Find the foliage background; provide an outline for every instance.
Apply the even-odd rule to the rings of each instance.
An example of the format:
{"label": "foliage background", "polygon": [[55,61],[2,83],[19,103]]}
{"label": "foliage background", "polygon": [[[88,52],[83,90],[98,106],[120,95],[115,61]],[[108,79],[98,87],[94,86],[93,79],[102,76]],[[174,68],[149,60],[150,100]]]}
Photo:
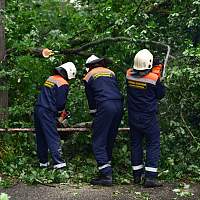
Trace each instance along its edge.
{"label": "foliage background", "polygon": [[[67,61],[73,61],[78,69],[78,77],[71,85],[67,107],[72,114],[70,125],[90,120],[87,104],[81,79],[84,73],[84,65],[86,57],[75,54],[65,54],[58,53],[65,49],[77,48],[91,41],[108,37],[124,36],[136,39],[159,41],[171,46],[171,55],[167,68],[167,75],[165,82],[167,89],[167,97],[160,102],[161,148],[160,177],[167,180],[180,179],[186,179],[200,181],[200,141],[199,137],[200,119],[200,89],[200,47],[199,42],[200,38],[199,15],[200,1],[184,0],[169,1],[161,0],[144,0],[140,1],[122,0],[115,1],[109,0],[81,0],[71,4],[67,1],[51,0],[22,0],[6,0],[6,9],[3,13],[5,20],[7,50],[7,58],[1,65],[0,78],[9,89],[9,121],[1,123],[1,127],[32,127],[32,111],[39,87],[50,74],[53,68]],[[64,143],[63,147],[65,159],[69,161],[66,172],[62,173],[38,169],[34,166],[36,159],[34,136],[28,133],[20,133],[15,135],[4,134],[0,136],[0,172],[6,176],[16,177],[27,182],[34,183],[41,182],[45,183],[56,182],[88,182],[97,170],[91,151],[91,133],[70,135]],[[115,62],[110,66],[116,73],[122,93],[126,98],[125,76],[124,72],[132,65],[135,52],[142,48],[149,48],[153,53],[163,59],[166,52],[158,47],[149,45],[133,44],[126,42],[112,44],[108,43],[99,45],[87,50],[87,53],[94,53],[98,56],[107,56]],[[115,181],[119,183],[128,183],[132,180],[129,137],[127,133],[119,133],[114,151],[114,156],[113,160]],[[43,48],[46,47],[58,52],[48,59],[37,57],[29,51],[33,48]],[[125,107],[125,114],[120,127],[127,127],[127,113]],[[1,186],[7,185],[7,181],[0,181]]]}

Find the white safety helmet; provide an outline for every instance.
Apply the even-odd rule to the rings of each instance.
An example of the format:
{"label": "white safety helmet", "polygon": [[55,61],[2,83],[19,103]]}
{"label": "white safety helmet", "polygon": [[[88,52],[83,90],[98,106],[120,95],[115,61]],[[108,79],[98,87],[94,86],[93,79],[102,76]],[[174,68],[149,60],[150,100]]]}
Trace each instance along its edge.
{"label": "white safety helmet", "polygon": [[138,70],[145,70],[150,69],[152,68],[153,60],[153,56],[149,50],[145,49],[141,50],[136,54],[134,58],[134,62],[133,69]]}
{"label": "white safety helmet", "polygon": [[104,58],[100,58],[94,55],[91,55],[86,61],[86,65],[94,64],[99,62],[103,60],[104,60]]}
{"label": "white safety helmet", "polygon": [[86,70],[88,73],[90,66],[92,66],[94,64],[98,63],[106,59],[102,58],[100,58],[94,55],[92,55],[89,57],[88,58],[86,61]]}
{"label": "white safety helmet", "polygon": [[62,70],[60,69],[64,69],[67,74],[67,76],[69,80],[75,78],[77,71],[75,66],[72,62],[69,62],[65,63],[55,69],[59,72]]}

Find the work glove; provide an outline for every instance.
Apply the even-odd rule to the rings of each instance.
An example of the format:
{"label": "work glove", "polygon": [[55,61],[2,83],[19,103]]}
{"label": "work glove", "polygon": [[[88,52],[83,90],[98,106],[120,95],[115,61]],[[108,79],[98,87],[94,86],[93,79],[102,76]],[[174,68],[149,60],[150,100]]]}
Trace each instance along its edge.
{"label": "work glove", "polygon": [[163,64],[158,64],[160,65],[156,65],[152,67],[152,72],[158,75],[159,78],[161,78],[163,68]]}
{"label": "work glove", "polygon": [[159,58],[155,58],[153,62],[153,66],[151,70],[153,73],[157,74],[160,79],[161,77],[164,64],[161,62]]}
{"label": "work glove", "polygon": [[65,110],[62,111],[58,113],[58,118],[57,118],[59,125],[59,126],[66,127],[67,125],[67,119],[70,118],[70,112]]}

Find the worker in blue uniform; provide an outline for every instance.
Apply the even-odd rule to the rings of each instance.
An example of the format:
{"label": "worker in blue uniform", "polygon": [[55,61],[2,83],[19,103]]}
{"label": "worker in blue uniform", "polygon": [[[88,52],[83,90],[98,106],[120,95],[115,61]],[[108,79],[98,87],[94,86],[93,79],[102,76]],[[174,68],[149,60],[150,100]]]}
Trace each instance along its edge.
{"label": "worker in blue uniform", "polygon": [[99,176],[91,181],[91,184],[96,185],[103,185],[108,186],[112,185],[112,169],[111,165],[112,155],[112,151],[122,116],[123,104],[123,99],[119,89],[115,75],[115,73],[106,67],[105,59],[92,55],[86,61],[86,69],[87,73],[84,79],[86,96],[87,96],[90,113],[94,117],[92,126],[93,130],[93,135],[92,142],[93,152],[98,166],[99,172]]}
{"label": "worker in blue uniform", "polygon": [[60,137],[57,131],[57,126],[58,118],[62,124],[62,118],[65,114],[65,106],[67,98],[69,87],[69,80],[75,78],[76,72],[75,66],[72,62],[68,62],[55,68],[53,76],[50,76],[45,82],[37,99],[34,112],[34,116],[36,136],[37,150],[37,154],[39,161],[39,167],[49,167],[48,156],[48,150],[50,151],[52,159],[53,169],[60,169],[66,166],[66,164],[61,155],[61,150]]}
{"label": "worker in blue uniform", "polygon": [[[160,157],[160,132],[159,125],[157,117],[158,107],[158,101],[164,97],[165,93],[165,88],[163,84],[160,80],[160,74],[159,65],[154,71],[153,62],[153,55],[147,49],[143,49],[135,55],[133,68],[128,69],[126,77],[127,81],[128,110],[128,119],[130,128],[132,156],[131,157],[134,180],[134,183],[140,184],[142,180],[142,175],[145,171],[144,186],[147,187],[157,187],[162,185],[157,179],[157,172],[158,164]],[[143,158],[143,141],[144,137],[146,140],[146,154],[145,165]]]}

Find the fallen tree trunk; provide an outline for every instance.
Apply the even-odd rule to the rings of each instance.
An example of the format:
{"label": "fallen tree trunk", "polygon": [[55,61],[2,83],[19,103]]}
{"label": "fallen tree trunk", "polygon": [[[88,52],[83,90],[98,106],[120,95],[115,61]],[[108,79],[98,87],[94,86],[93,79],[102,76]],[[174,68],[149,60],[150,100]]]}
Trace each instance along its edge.
{"label": "fallen tree trunk", "polygon": [[[28,132],[35,132],[35,129],[33,128],[0,128],[0,133],[10,133],[15,134],[13,133]],[[87,132],[92,130],[90,128],[82,127],[80,128],[60,128],[56,129],[59,130],[57,131],[63,134],[64,133],[71,133],[69,132],[73,133],[71,132],[75,133],[78,132],[76,133],[81,132]],[[131,129],[127,128],[119,128],[118,131],[121,132],[128,131]]]}

